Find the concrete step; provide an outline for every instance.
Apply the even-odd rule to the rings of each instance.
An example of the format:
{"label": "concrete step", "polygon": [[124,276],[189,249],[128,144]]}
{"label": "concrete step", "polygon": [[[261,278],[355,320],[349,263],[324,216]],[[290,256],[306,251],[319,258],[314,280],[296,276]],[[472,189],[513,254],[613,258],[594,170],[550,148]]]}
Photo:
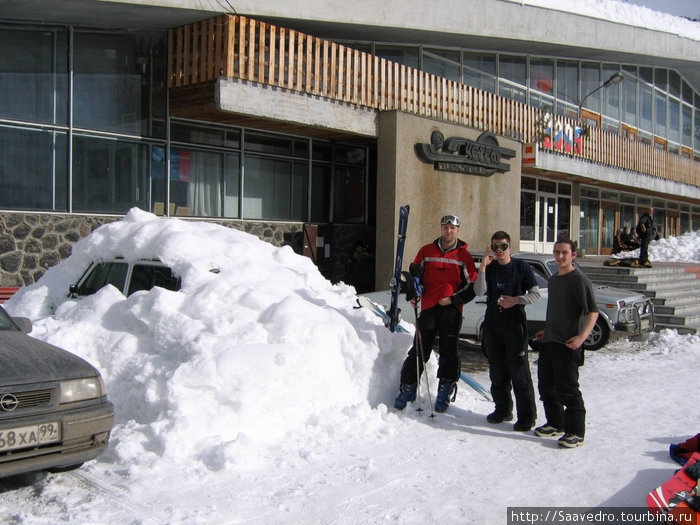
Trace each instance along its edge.
{"label": "concrete step", "polygon": [[684,335],[686,334],[695,335],[700,332],[700,325],[684,325],[680,326],[676,325],[666,325],[662,323],[656,323],[654,332],[659,332],[666,329],[676,330],[679,334]]}
{"label": "concrete step", "polygon": [[682,334],[693,334],[700,333],[700,294],[700,268],[683,265],[660,265],[649,268],[611,267],[593,263],[589,264],[579,261],[584,271],[594,283],[635,291],[651,298],[655,306],[655,330],[672,329]]}
{"label": "concrete step", "polygon": [[657,316],[662,315],[687,316],[692,315],[700,315],[700,304],[696,303],[691,304],[675,305],[655,305],[654,311]]}
{"label": "concrete step", "polygon": [[700,326],[700,314],[693,314],[680,316],[674,315],[655,314],[655,320],[657,324],[668,326],[693,326],[697,325]]}
{"label": "concrete step", "polygon": [[695,290],[687,290],[684,292],[678,292],[672,295],[668,295],[661,297],[652,297],[652,303],[656,306],[685,306],[698,304],[698,292]]}

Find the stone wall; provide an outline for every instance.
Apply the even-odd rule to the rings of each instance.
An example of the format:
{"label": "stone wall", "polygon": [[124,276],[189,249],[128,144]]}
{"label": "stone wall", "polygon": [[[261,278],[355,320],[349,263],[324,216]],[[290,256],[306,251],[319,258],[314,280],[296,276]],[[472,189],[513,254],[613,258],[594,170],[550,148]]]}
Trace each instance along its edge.
{"label": "stone wall", "polygon": [[[18,287],[36,282],[46,270],[69,257],[74,244],[100,226],[121,219],[116,216],[0,212],[0,287]],[[363,226],[336,226],[331,229],[331,256],[318,264],[324,276],[334,282],[344,280],[344,262],[350,255],[355,242],[373,241],[374,231]],[[275,223],[232,220],[228,221],[207,219],[207,221],[242,230],[276,246],[290,245],[296,253],[303,253],[303,225],[299,223]]]}

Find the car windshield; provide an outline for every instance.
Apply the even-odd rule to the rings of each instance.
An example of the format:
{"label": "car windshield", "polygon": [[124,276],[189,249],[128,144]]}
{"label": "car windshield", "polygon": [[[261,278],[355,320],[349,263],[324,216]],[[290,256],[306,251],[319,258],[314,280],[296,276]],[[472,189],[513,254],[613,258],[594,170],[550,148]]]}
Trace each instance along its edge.
{"label": "car windshield", "polygon": [[108,284],[112,284],[123,293],[124,291],[126,276],[129,265],[125,262],[105,262],[96,264],[93,270],[81,285],[77,291],[78,295],[83,296],[94,294],[100,289]]}
{"label": "car windshield", "polygon": [[0,307],[0,330],[17,330],[17,328],[13,322],[10,317],[4,309]]}

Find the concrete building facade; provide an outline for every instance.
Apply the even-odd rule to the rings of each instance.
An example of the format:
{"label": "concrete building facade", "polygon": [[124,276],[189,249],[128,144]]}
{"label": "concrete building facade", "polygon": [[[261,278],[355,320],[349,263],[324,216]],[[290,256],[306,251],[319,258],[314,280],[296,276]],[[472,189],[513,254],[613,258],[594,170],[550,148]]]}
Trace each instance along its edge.
{"label": "concrete building facade", "polygon": [[375,260],[375,286],[386,287],[392,269],[399,205],[411,205],[406,258],[438,235],[440,215],[456,212],[464,220],[461,237],[480,251],[496,228],[509,231],[518,249],[547,252],[559,236],[575,238],[586,253],[609,253],[615,229],[634,223],[641,209],[654,204],[662,235],[676,235],[700,226],[700,39],[501,0],[352,2],[325,1],[283,2],[268,0],[234,2],[65,0],[58,6],[47,0],[0,0],[0,24],[0,151],[0,286],[29,284],[69,253],[71,244],[105,221],[116,220],[135,205],[159,215],[219,222],[310,254],[330,280],[352,280],[346,269],[355,245],[363,245]]}

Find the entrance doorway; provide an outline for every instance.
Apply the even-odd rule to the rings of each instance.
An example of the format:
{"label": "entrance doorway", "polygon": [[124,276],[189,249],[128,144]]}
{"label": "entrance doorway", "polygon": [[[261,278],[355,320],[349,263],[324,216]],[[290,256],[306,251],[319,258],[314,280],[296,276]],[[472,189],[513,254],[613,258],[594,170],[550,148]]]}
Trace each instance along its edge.
{"label": "entrance doorway", "polygon": [[557,195],[539,194],[537,210],[535,221],[536,222],[535,249],[536,253],[550,253],[553,249],[556,236],[557,215],[558,211],[556,203],[557,199]]}
{"label": "entrance doorway", "polygon": [[[678,236],[682,234],[680,223],[680,212],[672,210],[666,210],[666,228],[664,228],[663,233],[665,237],[672,236]],[[661,228],[663,228],[663,224],[657,225],[657,232]]]}
{"label": "entrance doorway", "polygon": [[600,240],[600,254],[605,255],[611,254],[613,247],[615,234],[619,226],[619,214],[617,205],[613,203],[601,202],[601,217]]}

